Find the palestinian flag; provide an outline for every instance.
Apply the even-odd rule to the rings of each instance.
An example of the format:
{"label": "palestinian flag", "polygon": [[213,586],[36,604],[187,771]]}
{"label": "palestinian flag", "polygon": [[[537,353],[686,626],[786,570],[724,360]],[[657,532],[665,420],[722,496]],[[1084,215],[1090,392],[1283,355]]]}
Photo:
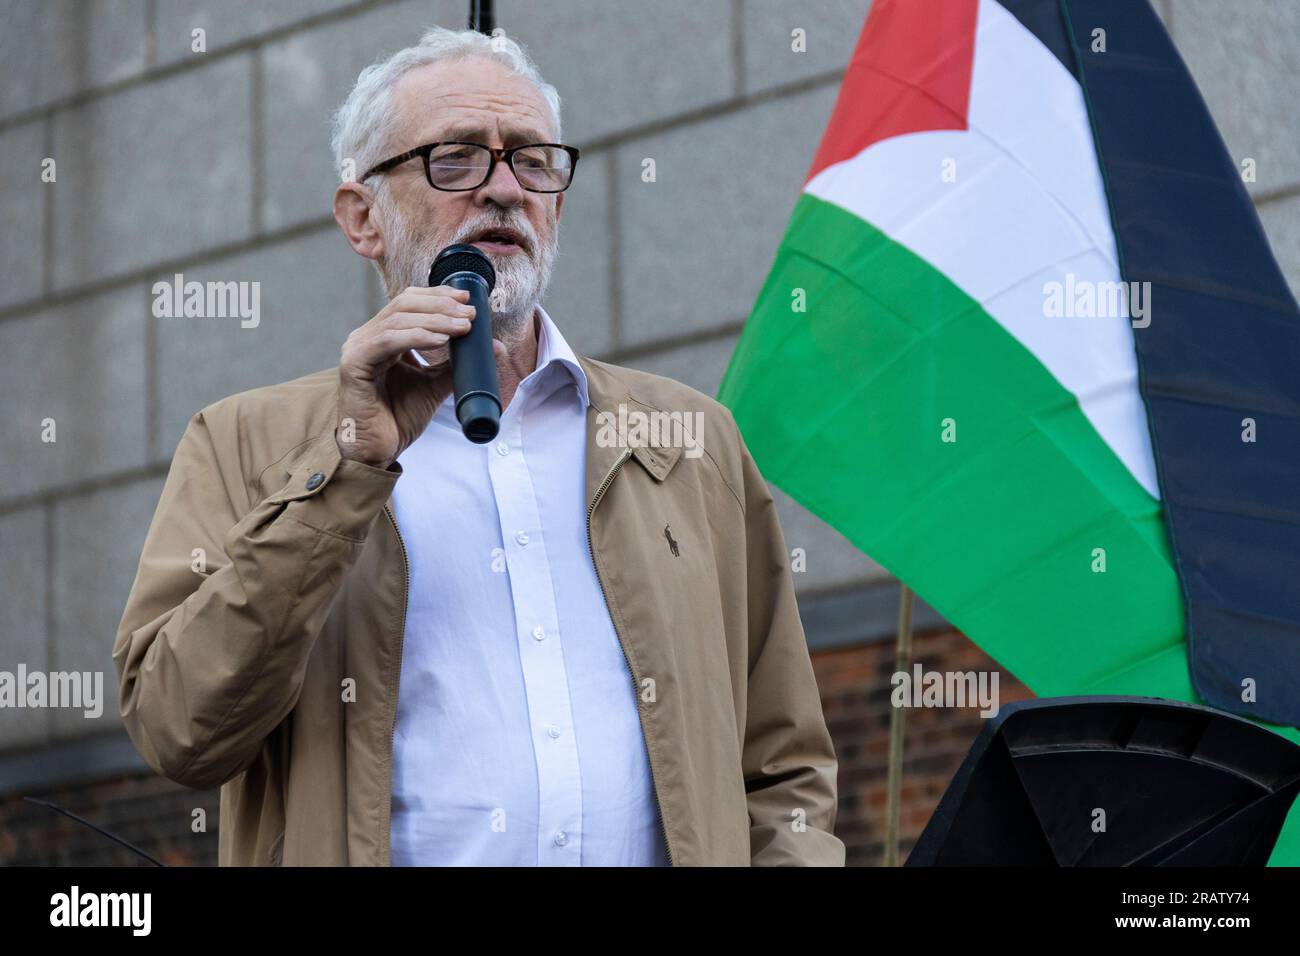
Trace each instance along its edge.
{"label": "palestinian flag", "polygon": [[[876,559],[1039,695],[1131,694],[1197,701],[1263,721],[1300,743],[1300,623],[1300,314],[1269,248],[1244,186],[1184,65],[1146,0],[875,0],[777,257],[719,390],[766,476]],[[1273,857],[1300,863],[1300,812],[1295,812]]]}

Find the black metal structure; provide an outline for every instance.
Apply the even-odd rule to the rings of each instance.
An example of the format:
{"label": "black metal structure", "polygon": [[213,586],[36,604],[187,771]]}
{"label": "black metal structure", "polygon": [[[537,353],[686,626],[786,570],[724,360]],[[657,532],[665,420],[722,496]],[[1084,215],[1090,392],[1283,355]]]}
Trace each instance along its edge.
{"label": "black metal structure", "polygon": [[1155,698],[1129,697],[1070,697],[1017,702],[1006,706],[981,732],[907,860],[907,865],[1137,866],[1265,866],[1300,786],[1300,746],[1250,721],[1206,707]]}

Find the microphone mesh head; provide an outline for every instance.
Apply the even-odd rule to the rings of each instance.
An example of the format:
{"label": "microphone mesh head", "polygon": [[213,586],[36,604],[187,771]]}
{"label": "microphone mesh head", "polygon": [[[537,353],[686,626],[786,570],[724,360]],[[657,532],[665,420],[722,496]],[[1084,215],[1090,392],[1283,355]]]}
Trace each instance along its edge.
{"label": "microphone mesh head", "polygon": [[495,270],[490,260],[481,250],[470,244],[454,244],[443,250],[436,258],[431,268],[429,280],[429,287],[443,286],[450,276],[458,272],[472,272],[483,278],[490,293],[495,287]]}

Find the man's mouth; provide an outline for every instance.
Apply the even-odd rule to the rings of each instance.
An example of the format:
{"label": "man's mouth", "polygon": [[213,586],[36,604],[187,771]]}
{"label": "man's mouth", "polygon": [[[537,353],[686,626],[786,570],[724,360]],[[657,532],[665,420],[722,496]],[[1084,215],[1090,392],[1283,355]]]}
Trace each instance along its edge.
{"label": "man's mouth", "polygon": [[511,254],[526,251],[526,244],[522,234],[512,229],[494,227],[478,231],[466,241],[486,252],[498,254]]}

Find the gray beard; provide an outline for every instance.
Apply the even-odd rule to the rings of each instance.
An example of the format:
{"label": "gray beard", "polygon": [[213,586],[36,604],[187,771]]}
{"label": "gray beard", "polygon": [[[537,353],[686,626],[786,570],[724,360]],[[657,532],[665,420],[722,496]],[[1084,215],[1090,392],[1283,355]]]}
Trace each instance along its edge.
{"label": "gray beard", "polygon": [[[496,272],[496,284],[491,296],[493,336],[508,344],[516,342],[530,329],[535,308],[541,301],[550,283],[558,246],[558,221],[552,225],[550,241],[543,243],[532,242],[540,261],[535,265],[527,252],[503,256],[488,255]],[[380,267],[389,300],[408,287],[427,287],[431,263],[444,247],[464,239],[445,241],[424,236],[413,236],[400,215],[390,215],[386,218],[385,241],[387,253]],[[519,230],[531,238],[532,231]]]}

